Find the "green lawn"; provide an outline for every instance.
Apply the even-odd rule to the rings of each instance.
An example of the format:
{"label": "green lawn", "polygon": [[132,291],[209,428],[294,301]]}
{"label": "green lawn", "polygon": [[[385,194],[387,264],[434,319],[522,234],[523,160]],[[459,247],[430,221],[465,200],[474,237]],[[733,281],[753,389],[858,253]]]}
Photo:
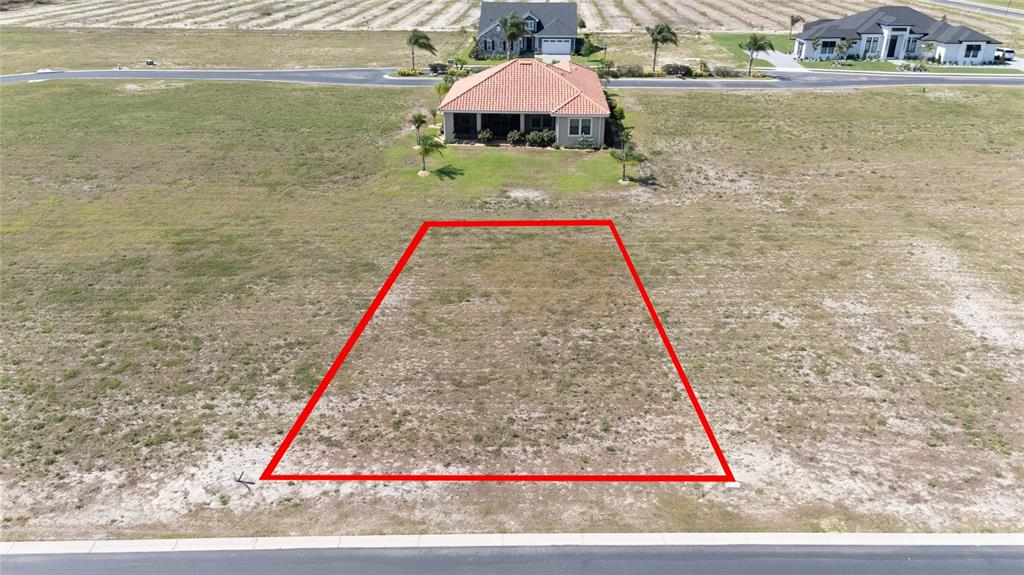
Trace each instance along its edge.
{"label": "green lawn", "polygon": [[[738,46],[749,37],[750,33],[714,33],[710,35],[714,42],[726,50],[735,60],[738,65],[746,66],[749,59],[748,53]],[[794,41],[784,34],[768,34],[767,36],[772,43],[776,51],[787,54],[792,52]],[[759,58],[755,58],[754,67],[770,68],[774,67],[769,61]]]}
{"label": "green lawn", "polygon": [[803,67],[812,69],[842,71],[897,71],[897,66],[889,61],[859,61],[849,60],[841,62],[825,61],[812,61],[804,60],[799,62]]}
{"label": "green lawn", "polygon": [[494,190],[511,188],[544,189],[562,193],[576,193],[607,186],[618,178],[620,166],[607,151],[553,150],[522,147],[470,145],[452,145],[447,147],[443,156],[427,158],[428,169],[434,173],[428,177],[417,176],[419,158],[413,148],[414,138],[410,136],[388,151],[387,159],[395,165],[411,166],[407,169],[391,170],[383,180],[386,189],[395,194],[418,196],[440,194],[446,197],[473,198]]}
{"label": "green lawn", "polygon": [[[897,65],[888,61],[862,61],[850,60],[836,63],[840,64],[835,66],[833,61],[805,61],[799,63],[806,68],[833,71],[880,71],[893,72],[898,71]],[[967,74],[1022,74],[1021,70],[1007,66],[938,66],[928,64],[928,73],[954,74],[958,73]],[[921,73],[919,72],[906,72],[910,73]]]}
{"label": "green lawn", "polygon": [[1020,74],[1024,73],[1021,69],[1007,66],[944,66],[928,65],[928,72],[932,73],[951,74],[963,73],[966,74]]}

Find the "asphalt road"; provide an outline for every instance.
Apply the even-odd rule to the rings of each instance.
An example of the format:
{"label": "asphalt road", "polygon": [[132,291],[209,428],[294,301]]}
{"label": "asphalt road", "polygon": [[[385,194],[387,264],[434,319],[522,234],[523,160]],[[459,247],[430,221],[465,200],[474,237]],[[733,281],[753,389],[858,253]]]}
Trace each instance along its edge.
{"label": "asphalt road", "polygon": [[[774,80],[697,80],[629,78],[609,81],[609,86],[615,88],[654,88],[727,90],[746,89],[821,89],[899,86],[958,85],[1015,86],[1024,88],[1024,75],[1017,76],[927,75],[912,74],[902,75],[869,74],[825,71],[773,71]],[[206,80],[271,81],[336,85],[421,87],[436,84],[437,78],[386,78],[385,74],[394,70],[385,68],[350,68],[344,69],[270,70],[98,70],[37,73],[0,76],[0,84],[78,79],[150,80]]]}
{"label": "asphalt road", "polygon": [[963,10],[987,14],[991,14],[1019,20],[1024,20],[1024,11],[1009,8],[1007,10],[1005,0],[1002,7],[994,5],[984,5],[953,0],[927,0],[932,3],[947,6]]}
{"label": "asphalt road", "polygon": [[742,575],[865,574],[938,575],[1007,574],[1020,575],[1024,570],[1024,547],[920,547],[729,546],[723,547],[585,547],[388,549],[359,549],[145,553],[70,555],[16,555],[3,557],[0,569],[5,575],[41,575],[45,574],[106,575],[113,573],[223,575],[306,574],[449,575],[607,574],[656,575]]}

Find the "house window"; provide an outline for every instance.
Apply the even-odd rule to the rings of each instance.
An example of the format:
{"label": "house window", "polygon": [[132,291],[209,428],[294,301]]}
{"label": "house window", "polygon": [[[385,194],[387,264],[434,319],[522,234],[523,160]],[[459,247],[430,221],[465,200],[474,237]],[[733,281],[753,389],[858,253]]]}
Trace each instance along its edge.
{"label": "house window", "polygon": [[536,26],[536,22],[535,21],[531,19],[527,19],[525,22],[525,26],[527,30],[532,31],[534,31]]}
{"label": "house window", "polygon": [[539,116],[532,116],[530,120],[530,128],[532,129],[539,130],[543,128],[543,118]]}
{"label": "house window", "polygon": [[592,120],[588,118],[571,118],[569,125],[569,136],[592,136]]}
{"label": "house window", "polygon": [[907,45],[906,52],[909,53],[913,53],[917,51],[918,43],[918,38],[910,38]]}
{"label": "house window", "polygon": [[981,48],[981,44],[966,44],[965,47],[964,58],[976,58],[980,56]]}
{"label": "house window", "polygon": [[878,53],[879,49],[879,45],[880,39],[877,37],[870,37],[865,40],[865,54],[871,54]]}
{"label": "house window", "polygon": [[822,41],[820,47],[820,53],[823,55],[830,55],[834,54],[837,42],[835,41]]}
{"label": "house window", "polygon": [[897,28],[892,28],[892,32],[906,32],[908,28],[904,27],[899,27]]}

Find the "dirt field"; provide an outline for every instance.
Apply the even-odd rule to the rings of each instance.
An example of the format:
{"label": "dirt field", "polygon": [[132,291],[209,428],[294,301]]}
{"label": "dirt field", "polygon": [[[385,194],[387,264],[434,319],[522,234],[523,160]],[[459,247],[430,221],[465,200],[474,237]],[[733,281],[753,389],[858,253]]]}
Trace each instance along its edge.
{"label": "dirt field", "polygon": [[[241,0],[228,3],[209,0],[115,0],[83,1],[64,0],[37,5],[19,4],[13,9],[0,14],[0,26],[114,27],[231,29],[352,30],[403,30],[415,27],[428,30],[476,29],[479,0]],[[662,19],[686,30],[731,31],[759,30],[786,31],[790,14],[800,14],[808,20],[837,17],[878,5],[870,0],[829,0],[823,3],[804,0],[641,0],[625,2],[614,0],[579,0],[579,13],[591,31],[611,32],[635,31]],[[941,7],[926,2],[910,0],[908,4],[937,17],[947,13],[953,21],[1010,39],[1021,34],[1021,25],[1011,20]]]}
{"label": "dirt field", "polygon": [[467,229],[431,229],[277,469],[279,474],[590,474],[725,475],[608,228]]}
{"label": "dirt field", "polygon": [[[432,91],[196,82],[48,83],[2,87],[3,301],[0,321],[0,487],[3,491],[2,538],[501,531],[826,530],[1024,530],[1024,379],[1023,257],[1024,95],[1015,89],[916,89],[742,94],[621,91],[649,163],[641,167],[651,185],[619,186],[617,166],[604,153],[461,148],[429,161],[436,177],[420,178],[404,116],[437,101]],[[741,486],[669,485],[377,484],[259,482],[251,495],[232,476],[256,478],[423,219],[614,218]],[[446,349],[467,358],[467,370],[498,354],[477,339],[495,340],[487,327],[435,320],[457,306],[491,313],[499,303],[530,319],[571,292],[501,291],[506,283],[575,280],[534,254],[590,253],[591,245],[539,234],[529,238],[488,238],[425,252],[453,265],[444,284],[422,280],[379,326],[385,339],[398,324],[417,324],[434,345],[405,347],[404,361],[424,374]],[[570,320],[540,332],[503,330],[519,351],[551,367],[536,403],[571,411],[557,380],[571,358],[616,351],[592,322],[629,329],[628,318],[590,300],[572,302],[586,328]],[[476,419],[465,387],[452,409],[451,456],[487,461],[502,432],[494,415]],[[622,435],[608,452],[600,428],[573,429],[595,464],[658,447]],[[413,409],[396,405],[386,433],[448,432]],[[635,400],[607,412],[609,432],[633,423]],[[655,364],[613,365],[603,366],[660,377]],[[527,382],[533,377],[524,361],[500,381]],[[583,283],[615,300],[612,283]],[[525,439],[536,428],[511,429]]]}

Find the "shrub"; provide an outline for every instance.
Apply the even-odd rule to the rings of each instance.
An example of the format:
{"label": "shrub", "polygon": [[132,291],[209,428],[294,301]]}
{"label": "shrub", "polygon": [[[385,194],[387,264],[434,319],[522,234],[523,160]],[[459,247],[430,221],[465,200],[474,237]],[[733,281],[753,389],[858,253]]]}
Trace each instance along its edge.
{"label": "shrub", "polygon": [[761,71],[753,71],[751,75],[752,78],[756,78],[760,79],[763,78],[767,78],[768,76],[765,72]]}
{"label": "shrub", "polygon": [[716,66],[711,70],[713,77],[738,77],[743,75],[743,72],[734,68],[730,66]]}
{"label": "shrub", "polygon": [[477,141],[480,143],[486,144],[493,140],[493,132],[489,129],[485,128],[478,133],[477,137]]}
{"label": "shrub", "polygon": [[517,130],[510,130],[507,136],[507,142],[512,145],[518,145],[522,144],[525,140],[525,136],[521,132]]}
{"label": "shrub", "polygon": [[479,60],[481,55],[479,45],[475,37],[474,36],[473,45],[469,52],[469,58],[475,60]]}
{"label": "shrub", "polygon": [[709,73],[699,69],[693,71],[692,76],[694,78],[705,78],[709,77]]}
{"label": "shrub", "polygon": [[711,72],[709,65],[703,60],[699,60],[698,69],[703,73],[705,77],[710,76]]}
{"label": "shrub", "polygon": [[448,65],[444,63],[432,63],[428,66],[430,73],[435,75],[448,73],[449,69]]}
{"label": "shrub", "polygon": [[537,131],[529,132],[526,136],[527,145],[533,147],[549,147],[553,145],[556,139],[556,133],[552,130],[545,130],[543,131]]}
{"label": "shrub", "polygon": [[616,69],[620,76],[625,77],[640,77],[644,76],[644,72],[642,66],[634,64],[619,65]]}
{"label": "shrub", "polygon": [[408,77],[409,76],[420,76],[421,74],[419,69],[407,67],[402,67],[404,68],[399,68],[396,72],[398,76]]}
{"label": "shrub", "polygon": [[573,144],[567,147],[579,149],[596,149],[597,146],[594,140],[591,136],[584,135],[584,136],[579,137],[577,141]]}
{"label": "shrub", "polygon": [[919,72],[926,72],[928,67],[923,64],[912,62],[903,62],[896,68],[900,71]]}
{"label": "shrub", "polygon": [[689,77],[693,75],[693,70],[689,66],[682,64],[669,63],[662,66],[661,70],[666,76]]}
{"label": "shrub", "polygon": [[579,51],[581,56],[588,57],[604,49],[603,48],[593,43],[592,38],[590,34],[585,34],[582,45]]}

